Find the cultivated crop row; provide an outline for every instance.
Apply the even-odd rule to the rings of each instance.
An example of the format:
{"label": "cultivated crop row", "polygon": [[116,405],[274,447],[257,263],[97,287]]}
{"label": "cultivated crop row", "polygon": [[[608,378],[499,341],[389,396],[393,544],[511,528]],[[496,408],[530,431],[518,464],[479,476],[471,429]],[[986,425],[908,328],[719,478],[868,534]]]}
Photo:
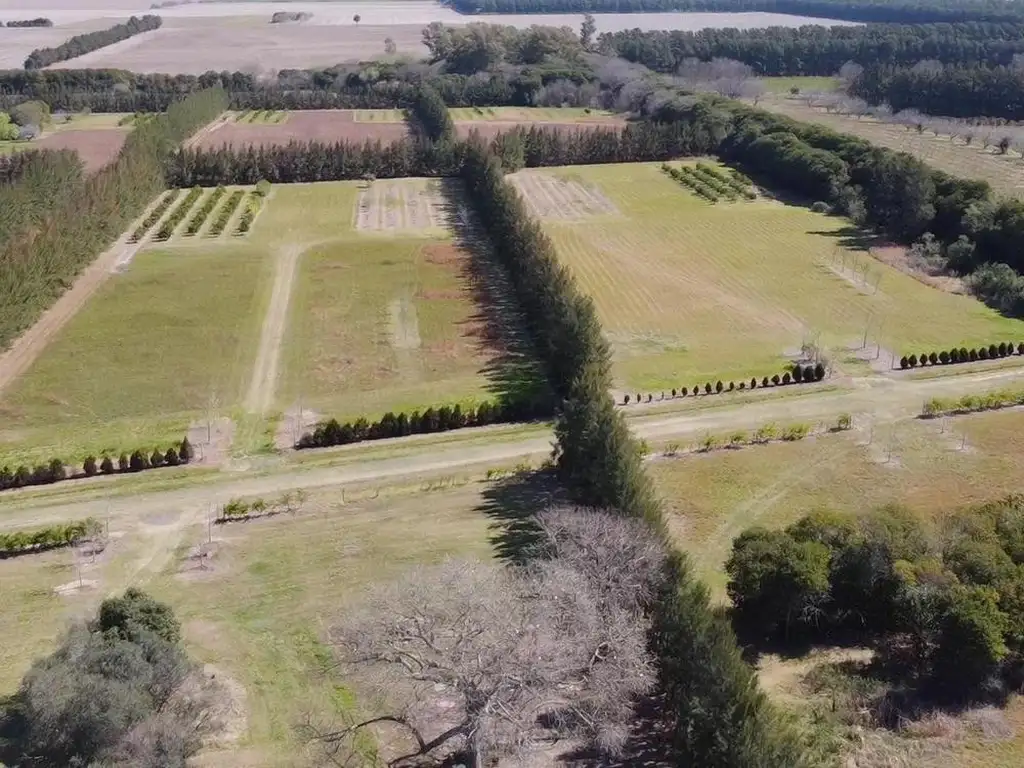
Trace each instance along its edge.
{"label": "cultivated crop row", "polygon": [[244,190],[233,190],[229,196],[224,206],[219,210],[216,218],[208,232],[209,236],[214,237],[219,236],[225,229],[228,223],[240,204],[245,194]]}
{"label": "cultivated crop row", "polygon": [[183,221],[185,217],[202,194],[203,190],[197,186],[192,188],[178,206],[175,208],[156,234],[156,239],[161,240],[166,240],[170,238],[179,224]]}
{"label": "cultivated crop row", "polygon": [[726,174],[712,166],[698,162],[695,167],[684,166],[676,168],[664,163],[661,168],[674,179],[688,188],[699,196],[713,203],[723,198],[729,201],[735,201],[741,198],[752,200],[757,197],[747,178],[738,173]]}
{"label": "cultivated crop row", "polygon": [[226,189],[222,186],[218,186],[211,195],[209,195],[190,220],[185,231],[185,236],[192,236],[198,233],[209,215],[214,209],[226,192]]}
{"label": "cultivated crop row", "polygon": [[243,235],[248,233],[252,226],[256,217],[262,208],[266,198],[269,194],[270,188],[269,182],[261,181],[256,185],[256,189],[250,194],[246,200],[244,210],[240,218],[236,231],[236,235]]}
{"label": "cultivated crop row", "polygon": [[93,518],[70,523],[52,525],[45,528],[7,533],[0,533],[0,558],[48,550],[71,545],[85,538],[98,534],[101,530],[101,524]]}
{"label": "cultivated crop row", "polygon": [[180,190],[169,190],[160,201],[158,204],[131,235],[130,242],[134,243],[142,240],[147,235],[149,231],[160,219],[177,198]]}

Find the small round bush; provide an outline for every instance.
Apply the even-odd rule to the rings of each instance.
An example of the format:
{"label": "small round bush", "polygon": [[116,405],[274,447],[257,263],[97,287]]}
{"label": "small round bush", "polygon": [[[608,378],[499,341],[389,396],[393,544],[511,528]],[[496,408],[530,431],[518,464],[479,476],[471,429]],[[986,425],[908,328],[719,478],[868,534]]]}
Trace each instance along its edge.
{"label": "small round bush", "polygon": [[968,357],[971,362],[977,361],[979,358],[979,353],[977,349],[972,348],[969,352]]}
{"label": "small round bush", "polygon": [[933,365],[938,364],[938,356],[935,352],[931,352],[928,357],[929,363]]}
{"label": "small round bush", "polygon": [[716,393],[720,393],[723,391],[724,387],[723,382],[720,380],[716,382],[715,389]]}
{"label": "small round bush", "polygon": [[939,360],[941,364],[948,364],[950,360],[949,353],[944,350],[939,353]]}
{"label": "small round bush", "polygon": [[900,365],[901,369],[906,369],[910,366],[907,356],[903,356],[900,360]]}
{"label": "small round bush", "polygon": [[801,366],[795,365],[792,372],[793,379],[798,383],[803,381],[803,370]]}
{"label": "small round bush", "polygon": [[780,378],[778,374],[776,374],[772,376],[771,380],[773,385],[779,385],[780,383]]}
{"label": "small round bush", "polygon": [[989,359],[989,349],[983,347],[978,350],[977,356],[979,360],[985,360]]}
{"label": "small round bush", "polygon": [[918,359],[916,355],[912,353],[908,359],[908,363],[911,368],[917,367],[918,363]]}
{"label": "small round bush", "polygon": [[769,386],[769,379],[767,376],[763,377],[761,387],[765,387]]}
{"label": "small round bush", "polygon": [[782,384],[786,385],[790,384],[792,380],[791,376],[789,372],[785,372],[782,377]]}
{"label": "small round bush", "polygon": [[757,382],[756,377],[752,377],[750,384],[750,389],[755,389],[757,386]]}
{"label": "small round bush", "polygon": [[712,391],[712,386],[709,382],[705,384],[705,393],[710,395]]}

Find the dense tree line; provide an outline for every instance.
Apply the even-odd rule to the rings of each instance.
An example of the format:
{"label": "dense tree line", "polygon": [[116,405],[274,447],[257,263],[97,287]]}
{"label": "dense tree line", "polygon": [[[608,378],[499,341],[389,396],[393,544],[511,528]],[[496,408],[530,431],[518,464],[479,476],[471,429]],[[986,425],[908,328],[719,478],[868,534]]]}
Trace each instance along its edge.
{"label": "dense tree line", "polygon": [[970,21],[1002,22],[1024,18],[1024,5],[1018,0],[1003,2],[996,0],[841,0],[453,0],[453,7],[465,14],[494,13],[510,14],[577,13],[626,13],[684,11],[713,12],[768,12],[865,22],[890,22],[913,23]]}
{"label": "dense tree line", "polygon": [[872,104],[888,103],[894,111],[913,109],[929,114],[964,118],[986,117],[1013,120],[1024,120],[1024,71],[1016,66],[967,66],[960,64],[943,66],[922,64],[901,68],[869,67],[857,76],[850,85],[850,93]]}
{"label": "dense tree line", "polygon": [[409,112],[413,129],[419,136],[431,142],[452,141],[456,138],[454,122],[440,93],[429,84],[425,83],[418,88]]}
{"label": "dense tree line", "polygon": [[987,23],[970,22],[950,24],[879,24],[831,27],[808,25],[797,28],[779,27],[752,29],[705,29],[697,31],[642,31],[637,29],[601,34],[598,45],[602,51],[643,65],[655,71],[673,73],[688,59],[707,61],[717,58],[739,61],[751,67],[755,74],[765,76],[835,75],[849,60],[864,66],[893,67],[912,66],[925,59],[960,65],[1009,65],[1016,54],[1024,52],[1024,22]]}
{"label": "dense tree line", "polygon": [[735,621],[741,633],[757,642],[812,643],[857,642],[874,646],[907,684],[921,693],[963,703],[987,689],[985,694],[1019,688],[1024,649],[1024,497],[1013,496],[991,504],[961,510],[949,516],[937,530],[926,527],[917,515],[894,505],[859,518],[830,512],[812,513],[782,531],[752,528],[736,538],[727,568]]}
{"label": "dense tree line", "polygon": [[0,249],[18,233],[40,225],[56,210],[60,210],[81,193],[85,180],[82,163],[77,153],[72,150],[55,151],[35,151],[13,154],[0,165],[0,216]]}
{"label": "dense tree line", "polygon": [[5,26],[9,28],[47,27],[53,27],[53,21],[48,18],[39,17],[34,19],[6,21]]}
{"label": "dense tree line", "polygon": [[0,761],[10,766],[136,768],[143,766],[185,766],[203,745],[203,740],[218,723],[214,713],[217,696],[225,693],[188,658],[181,644],[181,626],[170,608],[132,587],[122,595],[103,600],[94,619],[74,625],[59,642],[54,653],[37,660],[23,678],[16,693],[0,705]]}
{"label": "dense tree line", "polygon": [[914,368],[918,366],[955,364],[998,359],[1015,354],[1024,355],[1024,342],[1018,343],[1016,347],[1011,343],[1001,342],[978,348],[969,348],[963,347],[940,351],[924,352],[919,356],[915,353],[902,356],[899,362],[901,369]]}
{"label": "dense tree line", "polygon": [[[129,135],[119,155],[111,164],[84,180],[64,204],[54,208],[34,226],[23,226],[0,242],[0,346],[5,347],[57,298],[85,265],[117,238],[165,187],[164,165],[173,147],[225,110],[226,97],[221,89],[211,89],[194,94],[171,106],[166,113],[140,126]],[[24,221],[38,214],[30,213],[15,214]]]}
{"label": "dense tree line", "polygon": [[504,423],[517,423],[547,418],[552,415],[552,403],[543,401],[531,402],[522,401],[502,403],[483,402],[476,406],[463,407],[459,404],[452,406],[430,407],[421,412],[417,410],[407,413],[387,413],[377,421],[370,422],[364,418],[342,424],[333,418],[318,423],[313,431],[302,436],[295,445],[296,449],[318,448],[420,434],[429,434],[471,427],[478,427]]}
{"label": "dense tree line", "polygon": [[[639,448],[610,398],[610,354],[591,300],[580,292],[568,270],[557,260],[552,243],[528,214],[515,188],[505,180],[501,163],[478,141],[467,148],[463,174],[470,201],[482,223],[527,320],[527,330],[562,404],[556,428],[558,473],[576,499],[582,504],[610,509],[645,521],[659,534],[666,528],[650,481],[643,472]],[[654,616],[652,647],[658,655],[670,746],[676,750],[683,764],[794,768],[805,764],[799,744],[787,726],[777,720],[749,667],[743,661],[729,626],[711,608],[707,589],[695,580],[684,557],[673,555]]]}
{"label": "dense tree line", "polygon": [[146,15],[141,17],[132,16],[127,22],[115,25],[107,29],[75,36],[55,48],[36,49],[30,53],[24,64],[26,70],[42,69],[55,63],[75,58],[147,31],[158,29],[162,23],[160,16]]}

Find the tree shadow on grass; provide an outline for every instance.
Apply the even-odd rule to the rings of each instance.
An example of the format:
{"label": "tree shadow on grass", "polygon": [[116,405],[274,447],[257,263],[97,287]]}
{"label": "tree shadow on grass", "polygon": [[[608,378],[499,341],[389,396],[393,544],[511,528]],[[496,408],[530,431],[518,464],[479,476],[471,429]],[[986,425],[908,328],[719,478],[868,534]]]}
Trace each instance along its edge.
{"label": "tree shadow on grass", "polygon": [[535,521],[537,514],[553,506],[567,501],[567,494],[557,481],[553,471],[542,470],[531,472],[519,472],[509,477],[490,483],[483,493],[483,501],[478,509],[491,520],[489,540],[499,559],[511,564],[522,564],[526,562],[538,541],[540,533]]}
{"label": "tree shadow on grass", "polygon": [[886,247],[891,247],[893,244],[892,240],[870,231],[857,226],[851,223],[836,230],[828,231],[813,230],[806,234],[834,238],[841,247],[851,250],[857,250],[866,252],[873,248]]}
{"label": "tree shadow on grass", "polygon": [[461,184],[456,179],[445,179],[440,182],[444,216],[452,231],[456,246],[469,257],[460,261],[460,280],[464,289],[472,296],[476,310],[463,324],[464,335],[478,338],[479,349],[489,360],[480,372],[488,382],[487,389],[499,403],[524,407],[524,415],[550,414],[554,402],[543,365],[538,360],[526,330],[526,324],[515,296],[502,267],[494,258],[489,241],[466,202]]}

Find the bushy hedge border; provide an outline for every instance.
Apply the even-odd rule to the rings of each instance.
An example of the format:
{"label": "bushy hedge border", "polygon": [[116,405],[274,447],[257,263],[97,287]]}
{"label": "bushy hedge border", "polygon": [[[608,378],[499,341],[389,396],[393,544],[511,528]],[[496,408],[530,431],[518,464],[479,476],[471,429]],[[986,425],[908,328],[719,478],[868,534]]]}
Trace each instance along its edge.
{"label": "bushy hedge border", "polygon": [[0,533],[0,559],[35,553],[73,545],[79,540],[98,534],[103,528],[93,517],[70,523],[58,524],[32,530],[17,531],[10,533]]}
{"label": "bushy hedge border", "polygon": [[1012,342],[1002,342],[998,344],[992,343],[988,347],[970,348],[962,347],[938,352],[922,353],[919,358],[916,354],[902,356],[900,360],[900,368],[904,370],[915,368],[919,366],[956,364],[1002,358],[1016,354],[1024,356],[1024,342],[1018,343],[1015,348]]}
{"label": "bushy hedge border", "polygon": [[95,476],[99,474],[110,475],[120,473],[132,473],[164,466],[176,466],[189,463],[194,457],[194,451],[186,436],[181,442],[166,449],[157,449],[150,453],[138,449],[129,454],[123,451],[116,459],[104,454],[98,461],[94,455],[85,458],[80,472],[69,468],[61,459],[53,458],[48,463],[38,465],[32,468],[22,464],[12,471],[9,466],[0,467],[0,491],[24,487],[51,484],[61,481]]}
{"label": "bushy hedge border", "polygon": [[296,449],[321,448],[411,435],[436,433],[469,427],[474,427],[505,423],[516,423],[548,418],[553,415],[550,407],[542,406],[491,403],[485,402],[477,406],[464,408],[459,404],[437,408],[429,407],[424,412],[414,411],[409,414],[388,412],[379,421],[369,422],[364,418],[342,424],[333,418],[319,423],[313,432],[303,435],[295,445]]}
{"label": "bushy hedge border", "polygon": [[965,395],[958,398],[932,398],[924,403],[921,416],[927,418],[999,409],[1024,405],[1024,389],[1006,389],[975,395]]}
{"label": "bushy hedge border", "polygon": [[[764,376],[760,382],[760,387],[765,388],[803,383],[817,383],[824,379],[827,371],[822,363],[814,365],[793,365],[790,370],[770,377]],[[686,387],[671,389],[668,398],[663,390],[658,401],[680,397],[721,394],[727,392],[753,390],[759,386],[757,377],[752,377],[749,383],[741,380],[738,384],[734,381],[724,382],[718,379],[714,384],[707,382],[702,386],[695,384],[692,390]],[[628,405],[632,403],[654,402],[653,394],[648,393],[645,402],[641,393],[637,393],[634,401],[631,394],[624,394],[622,405]]]}
{"label": "bushy hedge border", "polygon": [[142,33],[157,29],[163,24],[160,16],[146,15],[141,17],[132,16],[127,22],[106,29],[74,36],[55,48],[45,48],[33,50],[25,60],[24,69],[29,70],[42,69],[55,63],[71,59]]}

